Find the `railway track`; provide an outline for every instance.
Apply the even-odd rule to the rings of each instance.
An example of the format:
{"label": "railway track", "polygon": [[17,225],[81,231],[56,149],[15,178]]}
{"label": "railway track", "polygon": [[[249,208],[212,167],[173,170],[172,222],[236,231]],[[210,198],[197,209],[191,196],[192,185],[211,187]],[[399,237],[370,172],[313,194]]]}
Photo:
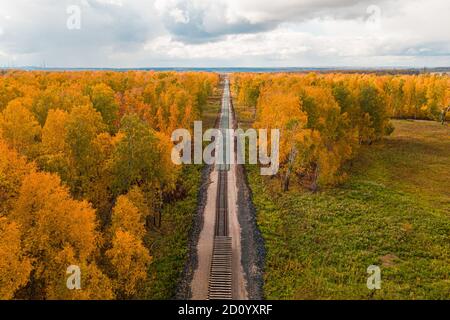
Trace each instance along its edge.
{"label": "railway track", "polygon": [[227,177],[228,171],[224,170],[219,170],[218,175],[218,189],[216,207],[217,208],[216,212],[215,231],[215,237],[220,236],[228,236],[228,207],[227,186],[228,188]]}
{"label": "railway track", "polygon": [[[218,176],[218,186],[216,203],[214,239],[212,256],[210,266],[210,270],[208,282],[208,299],[233,299],[233,293],[232,248],[232,239],[229,235],[228,208],[228,172],[230,168],[229,162],[224,159],[229,159],[228,139],[226,137],[223,144],[223,155],[224,163],[217,164]],[[230,123],[229,119],[230,111],[230,100],[228,79],[226,79],[222,104],[220,128],[225,137],[225,130],[229,128]]]}

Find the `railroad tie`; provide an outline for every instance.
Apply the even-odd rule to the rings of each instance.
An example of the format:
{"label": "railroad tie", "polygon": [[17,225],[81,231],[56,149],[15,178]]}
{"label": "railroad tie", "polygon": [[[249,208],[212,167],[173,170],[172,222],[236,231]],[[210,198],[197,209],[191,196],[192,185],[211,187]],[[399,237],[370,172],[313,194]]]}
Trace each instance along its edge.
{"label": "railroad tie", "polygon": [[232,299],[232,238],[228,236],[216,236],[214,239],[213,252],[209,278],[208,293],[208,300],[223,299]]}

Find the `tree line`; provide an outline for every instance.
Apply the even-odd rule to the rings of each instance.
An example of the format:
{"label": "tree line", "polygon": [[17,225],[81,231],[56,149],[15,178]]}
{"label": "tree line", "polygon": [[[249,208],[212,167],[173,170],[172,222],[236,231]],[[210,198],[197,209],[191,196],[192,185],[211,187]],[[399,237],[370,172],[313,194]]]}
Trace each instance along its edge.
{"label": "tree line", "polygon": [[[171,163],[170,157],[172,145],[170,134],[176,128],[191,128],[193,121],[199,119],[208,97],[218,85],[218,75],[210,73],[136,72],[38,72],[11,71],[0,75],[0,238],[0,299],[89,299],[134,298],[139,292],[140,286],[147,277],[147,268],[151,261],[151,253],[142,240],[148,230],[158,228],[161,223],[161,209],[165,202],[174,200],[181,169]],[[71,264],[81,268],[82,290],[68,290],[66,286],[66,269]]]}
{"label": "tree line", "polygon": [[288,190],[292,176],[314,191],[321,185],[332,185],[342,181],[347,177],[343,167],[357,152],[360,145],[373,143],[394,130],[390,118],[406,118],[436,120],[445,116],[445,111],[450,103],[450,77],[443,75],[385,75],[381,76],[370,74],[241,74],[234,74],[232,79],[233,91],[237,104],[254,110],[254,128],[281,129],[280,148],[280,169],[278,175],[281,180],[283,190]]}

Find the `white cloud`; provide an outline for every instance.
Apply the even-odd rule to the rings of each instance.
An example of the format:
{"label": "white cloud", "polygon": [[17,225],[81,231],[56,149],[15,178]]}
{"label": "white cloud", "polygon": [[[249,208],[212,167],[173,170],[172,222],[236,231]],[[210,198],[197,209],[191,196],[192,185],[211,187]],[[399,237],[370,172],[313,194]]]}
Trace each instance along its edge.
{"label": "white cloud", "polygon": [[[450,11],[450,0],[381,0],[374,6],[372,0],[153,0],[43,0],[32,2],[25,0],[1,1],[0,8],[0,64],[6,65],[15,56],[19,65],[41,65],[43,61],[52,66],[180,66],[219,66],[223,65],[276,66],[351,66],[404,65],[425,66],[450,65],[450,20],[447,16]],[[82,30],[70,32],[66,28],[66,5],[81,4]]]}
{"label": "white cloud", "polygon": [[183,11],[178,8],[173,8],[169,13],[170,16],[173,17],[175,22],[177,23],[181,23],[185,24],[189,22],[189,15],[188,13]]}
{"label": "white cloud", "polygon": [[101,4],[106,4],[119,6],[123,6],[123,4],[122,0],[94,0]]}

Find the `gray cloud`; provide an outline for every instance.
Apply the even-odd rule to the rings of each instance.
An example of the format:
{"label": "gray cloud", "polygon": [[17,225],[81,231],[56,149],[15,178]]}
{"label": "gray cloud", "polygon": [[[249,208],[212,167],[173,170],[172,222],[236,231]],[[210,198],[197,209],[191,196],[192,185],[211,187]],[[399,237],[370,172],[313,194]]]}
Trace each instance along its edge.
{"label": "gray cloud", "polygon": [[[0,38],[0,50],[8,53],[13,56],[22,55],[28,57],[32,60],[36,56],[41,56],[41,59],[63,64],[67,61],[77,61],[88,64],[99,62],[112,52],[141,50],[146,41],[158,34],[158,26],[154,21],[147,19],[151,15],[155,16],[153,6],[148,4],[143,6],[137,1],[130,5],[119,5],[103,0],[86,0],[82,1],[72,0],[51,0],[31,1],[17,0],[13,3],[9,4],[0,12],[4,13],[0,18],[0,25],[4,31]],[[81,28],[77,30],[69,30],[66,25],[69,15],[66,10],[69,5],[77,5],[81,10]]]}
{"label": "gray cloud", "polygon": [[[300,22],[319,17],[339,19],[354,19],[359,18],[364,19],[368,17],[367,8],[374,2],[370,0],[298,0],[258,1],[252,0],[246,1],[232,0],[199,1],[183,0],[161,0],[156,3],[163,22],[168,31],[178,40],[188,43],[208,42],[222,39],[226,35],[234,34],[257,33],[274,29],[281,24],[289,22]],[[386,1],[378,1],[379,5]]]}
{"label": "gray cloud", "polygon": [[252,33],[270,30],[277,25],[275,23],[266,21],[262,23],[253,23],[247,18],[243,16],[238,16],[234,17],[233,21],[227,21],[226,12],[228,9],[227,4],[219,1],[199,5],[185,0],[172,3],[163,8],[160,15],[164,24],[167,29],[175,38],[184,42],[195,43],[219,40],[224,36],[229,34]]}
{"label": "gray cloud", "polygon": [[[447,16],[450,9],[450,2],[445,0],[273,0],[36,0],[0,1],[0,65],[40,65],[68,67],[127,67],[150,66],[286,66],[413,65],[417,66],[450,65],[450,21]],[[81,30],[68,30],[66,26],[68,5],[78,5],[81,9]]]}

